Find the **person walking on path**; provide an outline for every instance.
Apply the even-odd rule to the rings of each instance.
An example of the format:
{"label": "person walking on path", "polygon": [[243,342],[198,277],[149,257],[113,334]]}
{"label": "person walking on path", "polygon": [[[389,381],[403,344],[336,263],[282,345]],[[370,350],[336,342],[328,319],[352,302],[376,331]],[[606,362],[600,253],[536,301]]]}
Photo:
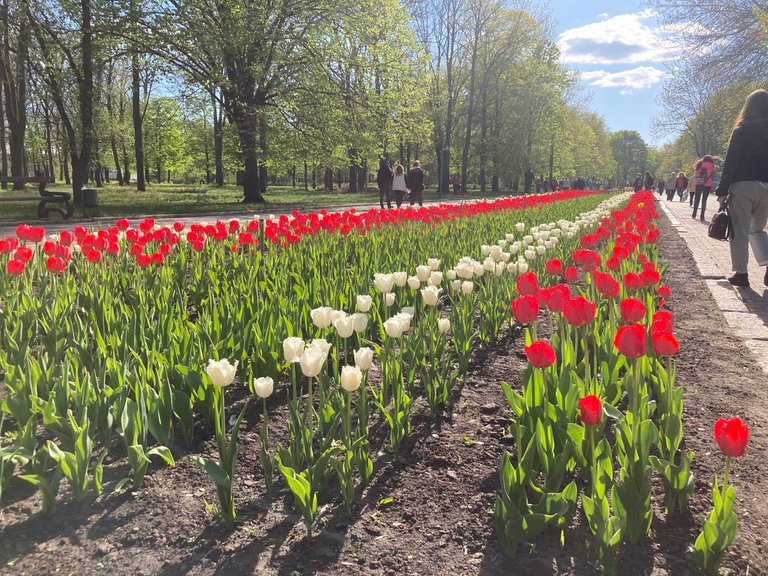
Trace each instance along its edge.
{"label": "person walking on path", "polygon": [[672,201],[674,197],[676,189],[677,178],[677,174],[673,171],[670,176],[665,183],[665,190],[668,201]]}
{"label": "person walking on path", "polygon": [[677,176],[675,187],[677,192],[678,197],[681,202],[685,200],[684,195],[687,189],[688,185],[688,179],[684,172],[679,172]]}
{"label": "person walking on path", "polygon": [[[768,266],[768,235],[765,230],[768,219],[768,91],[761,89],[753,92],[748,96],[741,111],[735,121],[723,167],[720,182],[715,192],[721,207],[727,202],[731,217],[733,237],[730,243],[731,262],[734,273],[729,279],[730,284],[737,286],[749,286],[748,269],[748,244],[752,245],[752,250],[760,266]],[[768,287],[768,267],[764,279],[764,284]]]}
{"label": "person walking on path", "polygon": [[714,157],[710,155],[704,155],[696,164],[694,168],[694,181],[695,189],[693,201],[693,207],[692,218],[695,219],[700,206],[699,216],[701,221],[704,221],[708,195],[712,189],[712,177],[715,170]]}
{"label": "person walking on path", "polygon": [[400,208],[407,191],[407,184],[403,166],[400,163],[395,168],[392,184],[392,188],[394,195],[397,208]]}
{"label": "person walking on path", "polygon": [[[637,174],[633,182],[633,188],[634,192],[637,192],[643,188],[643,177],[641,173],[637,173]],[[576,186],[573,187],[576,188]]]}
{"label": "person walking on path", "polygon": [[392,190],[393,172],[386,160],[382,159],[377,174],[377,184],[379,188],[381,210],[384,209],[384,204],[385,198],[389,209],[392,209]]}
{"label": "person walking on path", "polygon": [[645,175],[643,182],[643,190],[648,190],[652,191],[653,189],[654,178],[650,172],[646,170]]}
{"label": "person walking on path", "polygon": [[408,174],[407,181],[408,188],[410,189],[410,205],[413,206],[414,202],[418,202],[419,206],[423,206],[424,174],[420,166],[420,161],[417,160],[413,162],[412,167]]}

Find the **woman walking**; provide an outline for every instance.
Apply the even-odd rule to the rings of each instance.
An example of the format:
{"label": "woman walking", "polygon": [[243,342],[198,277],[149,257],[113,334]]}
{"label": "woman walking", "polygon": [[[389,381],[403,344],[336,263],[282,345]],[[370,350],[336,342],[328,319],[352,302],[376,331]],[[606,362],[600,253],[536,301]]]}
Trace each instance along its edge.
{"label": "woman walking", "polygon": [[[722,207],[727,200],[732,223],[733,236],[730,247],[733,275],[728,279],[731,284],[737,286],[749,286],[748,271],[748,244],[752,245],[752,250],[760,266],[768,266],[768,235],[765,230],[768,219],[768,91],[761,89],[750,94],[737,118],[731,135],[719,185],[715,192]],[[768,267],[764,279],[764,284],[768,287]]]}
{"label": "woman walking", "polygon": [[395,197],[395,201],[397,208],[400,208],[404,198],[407,192],[406,179],[403,166],[400,163],[395,168],[392,184],[392,189]]}
{"label": "woman walking", "polygon": [[677,178],[677,174],[673,171],[670,176],[665,183],[665,189],[667,201],[672,201],[674,197],[676,189]]}
{"label": "woman walking", "polygon": [[681,202],[685,200],[684,194],[688,186],[688,179],[684,172],[679,172],[677,176],[676,184],[675,185],[679,199]]}
{"label": "woman walking", "polygon": [[693,209],[692,218],[695,219],[700,205],[701,209],[699,213],[701,222],[705,220],[705,213],[708,195],[712,189],[712,177],[715,170],[714,157],[710,155],[704,155],[696,164],[694,168],[694,179],[695,189],[693,201]]}

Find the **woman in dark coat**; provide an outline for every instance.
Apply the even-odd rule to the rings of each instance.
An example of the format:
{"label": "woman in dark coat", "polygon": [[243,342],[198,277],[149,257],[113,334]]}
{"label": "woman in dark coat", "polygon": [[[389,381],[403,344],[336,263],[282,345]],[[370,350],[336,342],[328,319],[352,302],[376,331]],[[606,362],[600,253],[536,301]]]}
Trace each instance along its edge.
{"label": "woman in dark coat", "polygon": [[420,162],[417,160],[413,162],[412,167],[407,176],[407,184],[410,191],[410,205],[413,206],[414,202],[418,202],[421,207],[423,204],[424,174],[420,166]]}

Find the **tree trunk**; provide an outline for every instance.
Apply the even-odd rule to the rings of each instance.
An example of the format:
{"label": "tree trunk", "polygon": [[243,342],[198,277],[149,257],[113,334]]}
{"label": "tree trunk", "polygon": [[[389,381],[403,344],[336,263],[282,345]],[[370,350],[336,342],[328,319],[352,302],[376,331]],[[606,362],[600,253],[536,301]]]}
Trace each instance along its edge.
{"label": "tree trunk", "polygon": [[130,184],[131,175],[130,171],[129,164],[127,149],[123,141],[122,148],[123,170],[123,178],[126,185]]}
{"label": "tree trunk", "polygon": [[348,171],[349,177],[349,183],[348,192],[354,193],[358,191],[357,183],[358,185],[358,171],[357,154],[356,149],[350,148],[348,152],[349,160],[349,167]]}
{"label": "tree trunk", "polygon": [[480,165],[479,174],[480,194],[486,194],[486,166],[487,160],[486,151],[487,127],[487,93],[483,91],[481,114],[481,130],[479,148],[479,159]]}
{"label": "tree trunk", "polygon": [[[0,84],[0,176],[7,177],[8,175],[8,163],[6,143],[6,139],[5,116],[3,100],[3,86],[1,81]],[[3,189],[7,189],[7,183],[5,181],[0,185]]]}
{"label": "tree trunk", "polygon": [[[146,191],[145,172],[145,165],[143,135],[143,120],[141,108],[139,56],[138,48],[134,46],[131,51],[131,64],[132,80],[131,85],[132,107],[132,113],[134,136],[134,150],[136,166],[136,177],[137,191]],[[132,26],[136,28],[139,18],[137,0],[131,0],[130,8],[131,14]]]}
{"label": "tree trunk", "polygon": [[303,175],[303,182],[305,191],[308,191],[308,167],[306,157],[305,157],[303,165],[304,170]]}
{"label": "tree trunk", "polygon": [[259,178],[259,172],[258,151],[256,134],[258,126],[257,120],[252,113],[250,116],[235,117],[234,121],[237,128],[241,151],[243,158],[244,172],[242,181],[244,197],[243,203],[265,203],[260,187]]}
{"label": "tree trunk", "polygon": [[213,116],[214,155],[215,169],[215,184],[220,187],[224,186],[223,153],[223,111],[214,94],[212,94]]}
{"label": "tree trunk", "polygon": [[367,185],[367,162],[363,161],[362,165],[358,168],[358,190],[365,193]]}
{"label": "tree trunk", "polygon": [[479,38],[478,34],[476,33],[472,48],[472,52],[470,62],[470,85],[469,89],[466,122],[466,128],[462,153],[461,174],[461,194],[467,193],[467,182],[469,155],[475,110],[476,88],[476,73],[477,49]]}
{"label": "tree trunk", "polygon": [[[29,47],[31,32],[27,18],[27,2],[23,1],[19,7],[15,18],[9,18],[10,9],[8,0],[3,0],[2,13],[2,31],[3,43],[0,58],[0,81],[3,86],[3,95],[5,99],[5,114],[8,121],[11,175],[15,177],[22,177],[26,175],[24,152],[27,117],[27,91],[28,83],[26,66],[29,58]],[[16,46],[11,47],[11,27],[13,23],[16,27]],[[24,189],[24,183],[14,183],[13,190]]]}

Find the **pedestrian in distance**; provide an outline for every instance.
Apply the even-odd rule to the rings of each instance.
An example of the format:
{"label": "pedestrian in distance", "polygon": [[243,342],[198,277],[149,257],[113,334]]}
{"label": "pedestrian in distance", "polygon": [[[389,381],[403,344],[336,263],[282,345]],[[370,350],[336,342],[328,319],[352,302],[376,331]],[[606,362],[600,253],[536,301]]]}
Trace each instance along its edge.
{"label": "pedestrian in distance", "polygon": [[670,176],[665,183],[665,189],[667,201],[672,201],[676,192],[677,174],[673,171]]}
{"label": "pedestrian in distance", "polygon": [[679,172],[677,176],[675,187],[680,201],[682,202],[686,200],[687,196],[688,179],[684,172]]}
{"label": "pedestrian in distance", "polygon": [[695,219],[698,211],[701,222],[704,221],[708,195],[712,189],[712,177],[715,171],[715,157],[708,155],[704,155],[694,166],[694,183],[695,189],[694,193],[692,218]]}
{"label": "pedestrian in distance", "polygon": [[637,174],[633,182],[633,188],[634,192],[636,192],[640,191],[643,187],[643,177],[641,173],[637,173]]}
{"label": "pedestrian in distance", "polygon": [[413,163],[407,177],[407,185],[410,191],[409,200],[410,198],[410,205],[413,206],[414,202],[418,202],[419,206],[423,206],[423,191],[425,187],[424,182],[424,174],[420,166],[420,161],[416,160]]}
{"label": "pedestrian in distance", "polygon": [[392,188],[397,208],[400,208],[408,190],[406,179],[403,166],[401,164],[397,164],[395,168],[392,183]]}
{"label": "pedestrian in distance", "polygon": [[377,184],[379,188],[380,202],[381,209],[384,209],[384,205],[385,199],[389,209],[392,209],[392,185],[394,173],[388,163],[385,159],[381,159],[379,169],[377,173]]}
{"label": "pedestrian in distance", "polygon": [[748,248],[750,244],[758,265],[767,267],[763,282],[768,287],[768,235],[765,229],[768,219],[768,91],[760,88],[749,95],[735,121],[723,167],[720,182],[715,192],[721,207],[727,203],[731,219],[733,237],[730,243],[730,253],[734,274],[729,279],[731,285],[749,287],[748,268]]}
{"label": "pedestrian in distance", "polygon": [[648,171],[646,171],[645,174],[643,182],[643,189],[646,190],[653,190],[653,184],[655,180],[652,174]]}

